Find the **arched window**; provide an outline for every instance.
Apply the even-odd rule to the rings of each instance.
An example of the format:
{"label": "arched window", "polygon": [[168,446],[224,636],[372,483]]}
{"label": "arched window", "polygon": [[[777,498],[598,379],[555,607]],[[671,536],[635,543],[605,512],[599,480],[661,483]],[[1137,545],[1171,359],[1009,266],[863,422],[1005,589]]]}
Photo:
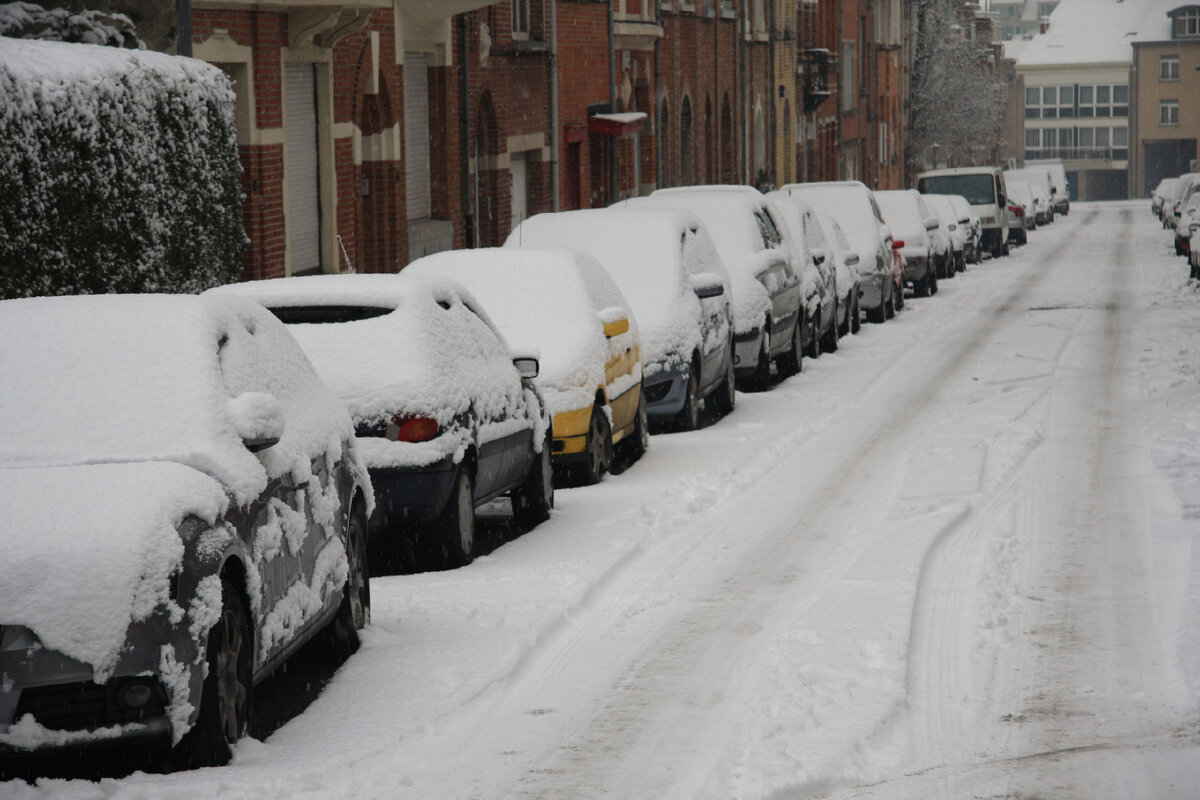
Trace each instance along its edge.
{"label": "arched window", "polygon": [[680,120],[680,172],[679,176],[681,185],[687,186],[696,184],[692,148],[692,115],[690,99],[686,95],[682,102]]}

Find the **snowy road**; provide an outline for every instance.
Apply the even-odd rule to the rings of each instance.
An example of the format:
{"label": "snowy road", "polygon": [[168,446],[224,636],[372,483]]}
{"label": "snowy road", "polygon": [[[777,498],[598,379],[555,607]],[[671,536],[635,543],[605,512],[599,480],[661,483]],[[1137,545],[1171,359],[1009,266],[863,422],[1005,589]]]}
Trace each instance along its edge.
{"label": "snowy road", "polygon": [[1192,541],[1200,532],[1200,293],[1143,202],[1078,206],[1009,258],[974,267],[883,326],[870,326],[769,393],[740,394],[735,414],[697,433],[656,437],[644,462],[598,486],[561,492],[553,520],[463,570],[374,581],[374,623],[363,650],[348,662],[312,706],[264,742],[245,741],[230,768],[93,783],[0,784],[0,796],[124,797],[687,798],[1194,798],[1200,786],[1200,588]]}

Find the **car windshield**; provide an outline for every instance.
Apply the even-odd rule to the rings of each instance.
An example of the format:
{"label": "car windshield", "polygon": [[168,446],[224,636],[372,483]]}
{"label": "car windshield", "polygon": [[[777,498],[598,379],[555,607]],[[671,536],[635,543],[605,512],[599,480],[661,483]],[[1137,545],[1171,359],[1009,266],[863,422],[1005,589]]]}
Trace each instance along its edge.
{"label": "car windshield", "polygon": [[954,175],[928,176],[919,179],[918,188],[922,193],[939,194],[952,194],[963,195],[971,205],[984,205],[996,202],[992,174],[956,174]]}

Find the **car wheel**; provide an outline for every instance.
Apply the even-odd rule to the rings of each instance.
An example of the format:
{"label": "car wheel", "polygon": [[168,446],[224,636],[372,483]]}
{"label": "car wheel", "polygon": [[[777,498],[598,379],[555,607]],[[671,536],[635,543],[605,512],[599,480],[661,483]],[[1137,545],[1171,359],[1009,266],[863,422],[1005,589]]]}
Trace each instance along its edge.
{"label": "car wheel", "polygon": [[191,730],[183,737],[177,749],[189,768],[225,765],[232,756],[232,745],[245,734],[251,708],[253,689],[251,674],[253,637],[247,612],[240,594],[231,581],[222,577],[222,605],[220,615],[208,634],[206,656],[208,673],[204,681],[198,718]]}
{"label": "car wheel", "polygon": [[547,430],[540,453],[536,453],[536,460],[524,481],[512,494],[512,502],[514,519],[523,530],[529,530],[549,518],[554,502],[553,472],[551,455],[553,447],[552,431]]}
{"label": "car wheel", "polygon": [[611,426],[603,409],[599,406],[595,406],[591,414],[585,451],[585,459],[581,468],[580,483],[584,485],[591,485],[600,481],[608,470],[612,460],[612,443]]}
{"label": "car wheel", "polygon": [[634,430],[617,445],[621,452],[622,460],[627,464],[631,464],[639,460],[645,453],[649,446],[650,436],[644,389],[639,394],[639,400],[634,422]]}
{"label": "car wheel", "polygon": [[850,333],[857,334],[861,329],[861,313],[860,302],[857,289],[854,290],[850,315]]}
{"label": "car wheel", "polygon": [[689,368],[685,389],[685,400],[683,409],[679,413],[676,424],[677,429],[684,431],[695,430],[699,424],[699,365],[694,361]]}
{"label": "car wheel", "polygon": [[798,317],[793,327],[793,331],[789,350],[777,360],[777,367],[781,377],[789,377],[802,371],[803,350],[801,321]]}
{"label": "car wheel", "polygon": [[851,299],[852,294],[848,294],[845,304],[839,303],[839,308],[845,307],[845,312],[843,320],[837,323],[838,336],[843,336],[848,335],[851,331],[851,314],[855,305]]}
{"label": "car wheel", "polygon": [[895,300],[895,296],[894,294],[886,300],[884,307],[884,315],[886,319],[891,319],[895,317],[896,309]]}
{"label": "car wheel", "polygon": [[444,568],[453,568],[468,564],[473,560],[475,553],[475,515],[472,477],[466,467],[462,465],[456,474],[451,495],[445,508],[435,524],[435,539],[440,549],[441,563]]}
{"label": "car wheel", "polygon": [[952,253],[945,261],[944,275],[938,276],[948,280],[953,279],[956,275],[956,261]]}
{"label": "car wheel", "polygon": [[736,402],[736,395],[735,376],[733,362],[733,346],[731,342],[727,363],[726,375],[713,394],[713,400],[717,409],[723,416],[734,410]]}
{"label": "car wheel", "polygon": [[928,297],[931,293],[931,288],[933,284],[933,271],[928,270],[922,279],[914,284],[914,295],[918,297]]}
{"label": "car wheel", "polygon": [[937,275],[930,276],[930,282],[928,295],[931,296],[936,294],[939,289]]}
{"label": "car wheel", "polygon": [[820,312],[819,307],[812,317],[805,320],[806,329],[809,333],[809,344],[805,354],[808,358],[818,359],[821,351],[820,338],[818,334]]}
{"label": "car wheel", "polygon": [[356,504],[351,513],[346,534],[346,548],[349,573],[337,615],[323,634],[323,650],[332,660],[343,661],[358,650],[360,643],[359,633],[370,621],[370,594],[366,540],[366,525],[365,512],[360,504]]}
{"label": "car wheel", "polygon": [[893,296],[893,316],[901,310],[903,309],[905,301],[904,288],[901,286],[895,289]]}
{"label": "car wheel", "polygon": [[827,352],[835,352],[838,348],[838,327],[837,323],[838,301],[835,295],[831,323],[823,338],[822,347]]}

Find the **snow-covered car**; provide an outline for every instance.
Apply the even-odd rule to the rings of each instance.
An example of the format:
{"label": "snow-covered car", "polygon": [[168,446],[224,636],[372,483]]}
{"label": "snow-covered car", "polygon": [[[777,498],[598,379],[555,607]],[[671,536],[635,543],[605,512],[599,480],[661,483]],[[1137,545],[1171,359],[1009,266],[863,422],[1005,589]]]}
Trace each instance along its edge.
{"label": "snow-covered car", "polygon": [[731,281],[704,226],[694,214],[679,209],[614,207],[539,214],[522,222],[509,236],[504,246],[525,248],[564,247],[579,249],[596,258],[603,265],[633,309],[641,337],[644,393],[651,422],[690,431],[698,426],[701,401],[710,398],[719,412],[728,413],[735,406]]}
{"label": "snow-covered car", "polygon": [[[809,203],[797,194],[780,191],[767,195],[778,210],[792,240],[818,264],[832,274],[832,284],[834,316],[832,329],[825,332],[820,344],[825,350],[836,350],[836,338],[853,330],[858,331],[860,318],[859,301],[860,289],[858,273],[854,267],[859,263],[859,256],[846,239],[844,233],[833,218],[826,215],[824,220],[819,220]],[[840,241],[835,240],[835,229]]]}
{"label": "snow-covered car", "polygon": [[0,607],[0,753],[24,753],[127,742],[132,746],[172,745],[179,760],[194,766],[223,764],[246,727],[254,685],[318,634],[346,654],[355,649],[370,608],[365,542],[372,493],[347,411],[322,383],[285,327],[257,304],[239,298],[174,295],[100,295],[0,301],[0,360],[5,378],[0,394]]}
{"label": "snow-covered car", "polygon": [[938,215],[951,243],[952,260],[947,267],[947,273],[952,277],[955,272],[960,272],[965,270],[968,231],[965,225],[960,221],[959,215],[949,195],[942,195],[926,194],[921,197],[929,209]]}
{"label": "snow-covered car", "polygon": [[1049,165],[1035,166],[1025,168],[1005,170],[1004,174],[1006,181],[1023,181],[1028,185],[1035,201],[1035,221],[1037,225],[1049,224],[1053,219],[1055,213],[1054,200],[1055,188]]}
{"label": "snow-covered car", "polygon": [[953,219],[953,214],[943,214],[926,202],[925,195],[918,193],[914,190],[910,190],[916,195],[919,210],[928,225],[930,221],[937,222],[934,226],[928,229],[933,248],[938,279],[947,279],[955,277],[956,269],[954,246],[954,238],[949,227]]}
{"label": "snow-covered car", "polygon": [[857,269],[859,258],[838,222],[830,215],[818,213],[812,215],[809,240],[814,248],[823,248],[828,257],[834,260],[839,296],[839,308],[842,312],[838,320],[838,334],[842,336],[860,331],[861,319],[859,300],[860,284]]}
{"label": "snow-covered car", "polygon": [[1036,184],[1029,184],[1034,200],[1035,227],[1050,224],[1053,220],[1053,208],[1050,195],[1046,189],[1040,185]]}
{"label": "snow-covered car", "polygon": [[928,296],[937,292],[938,274],[933,240],[930,233],[939,227],[940,221],[919,203],[916,190],[885,190],[874,193],[884,219],[895,238],[896,248],[904,258],[904,280],[913,285],[915,294],[919,296]]}
{"label": "snow-covered car", "polygon": [[[783,376],[800,372],[802,354],[817,355],[821,330],[834,331],[832,273],[815,265],[810,255],[789,238],[778,212],[772,208],[762,193],[750,186],[711,185],[659,189],[650,195],[621,202],[623,206],[681,208],[696,214],[705,226],[733,282],[733,319],[735,343],[735,373],[739,381],[758,387],[766,386],[773,361]],[[836,349],[836,331],[832,334]]]}
{"label": "snow-covered car", "polygon": [[995,258],[1007,254],[1010,231],[1010,214],[1006,211],[1008,202],[1005,174],[999,167],[978,166],[941,169],[924,172],[918,175],[917,190],[922,193],[962,195],[980,218],[982,247]]}
{"label": "snow-covered car", "polygon": [[1028,240],[1028,231],[1035,227],[1034,206],[1032,193],[1025,182],[1018,180],[1007,181],[1008,197],[1008,210],[1011,215],[1012,222],[1009,233],[1010,241],[1019,244],[1025,244]]}
{"label": "snow-covered car", "polygon": [[218,287],[209,293],[236,294],[258,301],[289,327],[322,379],[349,410],[375,492],[376,510],[370,521],[371,553],[392,564],[413,561],[448,567],[465,565],[475,558],[475,507],[502,496],[510,496],[514,519],[524,529],[547,519],[553,506],[550,417],[535,381],[539,366],[534,354],[513,353],[478,302],[463,288],[450,280],[391,274],[339,274],[263,280]]}
{"label": "snow-covered car", "polygon": [[982,228],[979,218],[966,199],[960,195],[944,195],[949,198],[956,212],[958,223],[966,232],[966,240],[964,252],[967,261],[977,264],[982,262]]}
{"label": "snow-covered car", "polygon": [[1163,219],[1163,210],[1165,198],[1172,192],[1178,180],[1178,177],[1168,177],[1162,179],[1151,192],[1151,211],[1161,220]]}
{"label": "snow-covered car", "polygon": [[894,311],[903,305],[902,276],[896,265],[891,245],[891,236],[871,190],[859,181],[822,182],[788,184],[767,196],[774,198],[783,195],[799,196],[813,208],[829,214],[837,220],[859,257],[858,271],[861,291],[860,303],[870,321],[879,323],[894,315]]}
{"label": "snow-covered car", "polygon": [[599,482],[618,453],[627,464],[637,460],[646,451],[649,435],[645,403],[641,389],[642,366],[638,328],[627,301],[604,268],[592,257],[577,250],[549,249],[486,248],[443,252],[418,259],[407,266],[403,274],[439,276],[459,281],[480,302],[507,340],[518,346],[536,348],[540,357],[539,382],[553,420],[553,461],[557,477],[585,484]]}

